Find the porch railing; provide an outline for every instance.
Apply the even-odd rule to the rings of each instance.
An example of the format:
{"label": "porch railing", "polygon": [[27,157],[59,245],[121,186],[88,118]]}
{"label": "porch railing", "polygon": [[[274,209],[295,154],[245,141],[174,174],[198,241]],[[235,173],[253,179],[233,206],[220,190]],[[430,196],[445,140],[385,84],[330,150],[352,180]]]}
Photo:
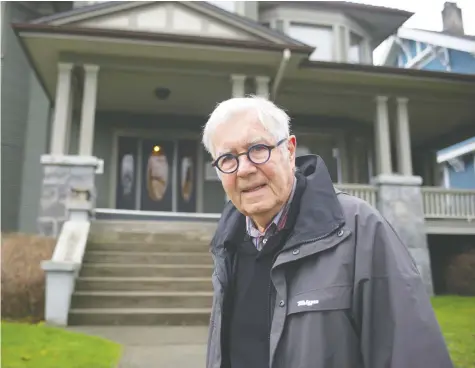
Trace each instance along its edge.
{"label": "porch railing", "polygon": [[422,187],[424,212],[426,218],[441,219],[466,219],[468,220],[475,219],[475,190],[468,190],[450,189],[434,187]]}
{"label": "porch railing", "polygon": [[364,184],[350,184],[344,183],[346,184],[335,184],[336,188],[349,194],[362,199],[366,201],[373,206],[376,206],[377,196],[377,189],[375,186]]}

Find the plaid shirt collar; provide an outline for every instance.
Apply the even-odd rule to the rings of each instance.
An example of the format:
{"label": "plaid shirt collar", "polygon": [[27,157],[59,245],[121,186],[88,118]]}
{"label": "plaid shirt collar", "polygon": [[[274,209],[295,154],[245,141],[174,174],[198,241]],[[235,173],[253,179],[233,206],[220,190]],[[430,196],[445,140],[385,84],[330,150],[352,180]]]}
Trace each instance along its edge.
{"label": "plaid shirt collar", "polygon": [[281,230],[285,225],[292,200],[294,196],[296,185],[296,178],[294,177],[293,185],[291,193],[287,202],[286,203],[272,221],[263,232],[259,231],[250,217],[246,217],[246,230],[248,234],[251,238],[254,244],[258,250],[261,250],[262,248],[261,240],[270,236]]}

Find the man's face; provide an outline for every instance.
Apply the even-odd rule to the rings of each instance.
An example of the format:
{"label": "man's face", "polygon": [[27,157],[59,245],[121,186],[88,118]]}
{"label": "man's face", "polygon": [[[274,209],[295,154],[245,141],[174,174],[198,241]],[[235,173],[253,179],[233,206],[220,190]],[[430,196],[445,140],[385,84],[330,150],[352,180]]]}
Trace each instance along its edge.
{"label": "man's face", "polygon": [[[287,142],[272,150],[270,158],[266,163],[257,165],[252,163],[245,155],[239,156],[239,167],[237,171],[231,174],[221,173],[221,180],[226,194],[240,212],[250,217],[264,216],[268,213],[276,214],[287,199],[292,185],[294,176],[293,171],[295,164],[295,155],[296,140],[292,135]],[[225,153],[239,154],[248,150],[252,145],[259,144],[273,145],[277,143],[274,137],[263,128],[254,113],[237,114],[231,119],[218,127],[212,139],[215,155],[215,159]],[[284,150],[289,150],[286,156]]]}

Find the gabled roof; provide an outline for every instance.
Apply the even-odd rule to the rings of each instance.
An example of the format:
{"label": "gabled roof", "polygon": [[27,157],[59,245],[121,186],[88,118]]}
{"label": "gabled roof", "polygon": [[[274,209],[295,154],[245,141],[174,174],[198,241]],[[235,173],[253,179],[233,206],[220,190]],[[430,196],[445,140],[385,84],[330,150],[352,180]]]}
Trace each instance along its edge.
{"label": "gabled roof", "polygon": [[429,44],[435,46],[467,52],[475,55],[475,36],[463,35],[456,35],[448,33],[408,28],[400,28],[395,36],[389,37],[389,43],[385,52],[382,57],[381,64],[384,65],[390,64],[394,59],[398,51],[398,39],[406,39]]}
{"label": "gabled roof", "polygon": [[440,163],[448,161],[459,157],[475,151],[475,137],[471,138],[441,150],[437,152],[437,162]]}
{"label": "gabled roof", "polygon": [[[204,1],[189,2],[185,1],[169,2],[170,3],[177,3],[187,8],[217,19],[222,22],[228,25],[253,35],[258,40],[281,44],[287,44],[295,46],[307,46],[307,45],[284,34],[275,30],[265,27],[251,19],[230,12]],[[37,19],[29,23],[57,26],[67,26],[86,21],[95,18],[135,9],[155,3],[162,5],[167,1],[107,1],[91,5],[73,9],[72,10]]]}

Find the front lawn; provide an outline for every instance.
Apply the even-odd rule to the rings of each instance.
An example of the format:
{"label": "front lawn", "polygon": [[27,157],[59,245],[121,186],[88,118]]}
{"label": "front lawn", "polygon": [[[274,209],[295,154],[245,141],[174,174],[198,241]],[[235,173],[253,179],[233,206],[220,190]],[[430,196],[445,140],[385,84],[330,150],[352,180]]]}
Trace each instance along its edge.
{"label": "front lawn", "polygon": [[456,368],[475,368],[475,297],[439,296],[432,298],[433,307],[445,338],[454,364]]}
{"label": "front lawn", "polygon": [[122,349],[121,345],[101,338],[68,331],[58,328],[48,327],[43,324],[27,324],[2,322],[1,340],[2,348],[1,367],[6,368],[25,368],[29,367],[42,368],[64,367],[73,368],[116,368],[120,358]]}

